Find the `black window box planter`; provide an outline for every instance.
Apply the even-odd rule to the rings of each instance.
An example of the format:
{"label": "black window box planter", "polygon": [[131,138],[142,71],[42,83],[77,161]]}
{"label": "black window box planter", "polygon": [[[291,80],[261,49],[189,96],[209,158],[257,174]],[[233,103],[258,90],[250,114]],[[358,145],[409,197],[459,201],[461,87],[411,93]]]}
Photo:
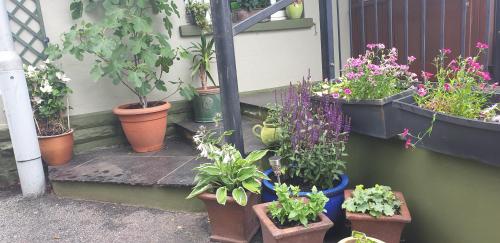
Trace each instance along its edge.
{"label": "black window box planter", "polygon": [[[329,100],[333,102],[337,101],[341,103],[343,113],[351,118],[351,130],[356,133],[384,139],[392,138],[400,133],[403,129],[400,125],[398,112],[400,111],[392,105],[393,101],[412,94],[415,90],[408,90],[383,99],[371,100],[352,100],[348,101],[341,99],[336,99],[330,98]],[[321,97],[313,96],[314,100],[318,101]]]}
{"label": "black window box planter", "polygon": [[[417,146],[441,153],[462,158],[477,160],[491,165],[500,166],[500,124],[496,123],[464,118],[440,113],[437,113],[431,136],[425,137]],[[424,133],[430,126],[434,112],[417,106],[414,101],[413,96],[408,96],[395,101],[393,105],[400,110],[400,119],[402,127],[410,129],[411,134]],[[500,102],[500,94],[495,94],[492,98],[493,102]]]}

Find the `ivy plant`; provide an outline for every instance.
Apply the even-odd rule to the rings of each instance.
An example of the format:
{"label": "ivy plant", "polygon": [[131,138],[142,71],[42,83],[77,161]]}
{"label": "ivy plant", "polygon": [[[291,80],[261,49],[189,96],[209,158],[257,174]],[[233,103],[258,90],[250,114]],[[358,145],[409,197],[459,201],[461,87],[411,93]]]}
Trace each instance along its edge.
{"label": "ivy plant", "polygon": [[307,195],[308,200],[307,201],[303,198],[298,197],[300,190],[301,189],[297,186],[275,183],[275,189],[278,200],[273,202],[268,206],[268,210],[273,219],[279,221],[281,225],[290,225],[301,224],[306,227],[307,227],[309,223],[318,219],[319,214],[327,211],[323,208],[329,199],[320,191],[319,193],[316,187],[312,187],[312,192]]}
{"label": "ivy plant", "polygon": [[395,196],[390,187],[381,185],[375,185],[375,187],[365,189],[363,185],[357,185],[355,189],[352,193],[352,197],[348,199],[342,204],[342,208],[347,210],[347,212],[368,214],[372,216],[377,218],[381,216],[393,216],[399,213],[401,205],[401,201]]}
{"label": "ivy plant", "polygon": [[194,169],[198,172],[195,178],[196,185],[186,199],[192,198],[204,192],[215,192],[217,201],[220,205],[225,205],[227,200],[228,196],[232,196],[239,205],[244,206],[247,204],[248,198],[247,192],[259,194],[261,186],[261,180],[264,179],[270,180],[267,176],[259,170],[255,162],[259,161],[267,154],[268,150],[260,150],[254,151],[244,158],[238,150],[233,145],[227,144],[220,145],[225,137],[232,133],[225,131],[221,136],[215,130],[209,130],[202,126],[193,138],[201,157],[211,160],[213,163],[204,163]]}
{"label": "ivy plant", "polygon": [[[110,78],[114,84],[122,84],[138,97],[139,103],[142,108],[146,108],[153,103],[148,102],[147,96],[156,89],[162,91],[167,91],[166,83],[163,76],[170,71],[170,68],[177,58],[178,51],[169,44],[173,27],[170,17],[179,15],[176,4],[171,0],[73,0],[70,6],[71,14],[74,19],[81,19],[84,10],[89,13],[102,9],[103,15],[95,22],[84,21],[71,27],[70,31],[64,34],[62,48],[64,52],[68,52],[81,61],[87,53],[96,58],[90,70],[92,78],[98,80],[104,77]],[[164,32],[153,28],[153,14],[157,14],[162,17]],[[56,50],[60,47],[52,45],[49,49],[49,55],[60,55]],[[168,81],[178,85],[181,82]]]}

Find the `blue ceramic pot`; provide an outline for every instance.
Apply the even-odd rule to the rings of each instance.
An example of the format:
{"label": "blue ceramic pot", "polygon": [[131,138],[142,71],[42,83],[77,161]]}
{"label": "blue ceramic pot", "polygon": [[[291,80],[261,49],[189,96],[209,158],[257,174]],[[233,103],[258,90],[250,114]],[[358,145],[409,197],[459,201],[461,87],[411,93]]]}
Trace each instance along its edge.
{"label": "blue ceramic pot", "polygon": [[[341,206],[344,200],[344,191],[349,183],[349,179],[347,175],[341,175],[341,180],[340,184],[333,188],[327,189],[322,192],[330,199],[325,206],[325,208],[327,211],[325,214],[333,221],[337,223],[343,219],[343,215],[342,211]],[[274,183],[268,180],[264,180],[261,194],[263,202],[269,202],[277,200],[277,197],[274,188]],[[264,172],[268,177],[272,172],[272,168]],[[306,196],[309,192],[300,192],[298,196]]]}

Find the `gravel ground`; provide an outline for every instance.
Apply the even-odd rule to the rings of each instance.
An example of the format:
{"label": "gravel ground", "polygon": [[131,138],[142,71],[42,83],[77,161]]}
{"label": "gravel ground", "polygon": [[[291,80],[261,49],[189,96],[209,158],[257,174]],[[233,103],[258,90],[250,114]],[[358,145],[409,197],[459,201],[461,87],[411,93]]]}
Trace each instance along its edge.
{"label": "gravel ground", "polygon": [[0,191],[0,242],[173,242],[177,243],[208,242],[209,233],[206,214],[200,213],[169,212],[158,210],[104,203],[63,199],[50,194],[39,199],[23,199],[18,190]]}

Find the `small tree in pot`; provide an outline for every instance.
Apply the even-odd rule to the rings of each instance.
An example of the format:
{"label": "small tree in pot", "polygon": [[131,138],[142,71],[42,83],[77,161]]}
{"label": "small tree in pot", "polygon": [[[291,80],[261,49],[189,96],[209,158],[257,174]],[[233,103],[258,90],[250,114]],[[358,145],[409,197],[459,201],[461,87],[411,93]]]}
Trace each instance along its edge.
{"label": "small tree in pot", "polygon": [[73,153],[73,131],[70,126],[69,113],[68,115],[69,104],[65,103],[67,95],[73,91],[66,84],[71,80],[54,64],[48,58],[43,64],[37,67],[31,66],[25,66],[24,68],[32,105],[43,160],[49,165],[53,166],[65,164],[71,160]]}
{"label": "small tree in pot", "polygon": [[398,192],[392,192],[391,188],[387,186],[375,185],[375,187],[365,189],[363,185],[357,185],[354,191],[350,190],[345,190],[345,201],[342,206],[346,211],[346,218],[351,221],[351,226],[353,230],[360,231],[388,243],[396,243],[400,242],[401,234],[403,229],[406,224],[411,222],[411,217],[402,193]]}
{"label": "small tree in pot", "polygon": [[[212,122],[217,114],[221,112],[221,106],[220,89],[216,84],[211,74],[211,66],[212,62],[215,58],[214,43],[214,39],[207,40],[205,34],[202,34],[200,43],[193,43],[189,48],[185,49],[181,52],[181,56],[191,60],[193,64],[191,68],[191,73],[192,77],[198,76],[201,83],[201,88],[195,88],[191,85],[187,85],[182,88],[180,92],[182,96],[191,101],[193,105],[195,121],[198,122]],[[208,81],[210,80],[212,86],[209,86]]]}
{"label": "small tree in pot", "polygon": [[[79,60],[83,60],[85,54],[89,54],[96,58],[90,72],[93,78],[97,80],[103,77],[108,77],[116,84],[122,84],[138,97],[138,103],[124,105],[116,107],[113,111],[120,119],[127,138],[136,152],[145,152],[158,150],[162,148],[166,130],[167,112],[171,105],[163,100],[157,101],[149,101],[147,96],[155,90],[167,91],[166,83],[163,78],[164,74],[168,73],[177,57],[177,50],[171,47],[169,43],[172,27],[170,17],[178,14],[177,7],[173,1],[146,0],[130,1],[104,0],[100,1],[86,1],[85,6],[86,10],[90,12],[99,7],[104,8],[104,17],[95,23],[82,21],[80,25],[74,25],[68,33],[64,34],[63,43],[63,50],[72,54]],[[84,5],[83,0],[75,0],[71,3],[72,17],[76,20],[82,16]],[[167,35],[154,30],[152,13],[158,13],[162,15],[163,25]]]}
{"label": "small tree in pot", "polygon": [[278,201],[256,205],[253,208],[261,223],[263,239],[264,243],[273,243],[302,242],[305,240],[310,243],[319,243],[323,242],[326,231],[334,225],[329,218],[322,213],[325,205],[329,199],[322,192],[318,192],[315,186],[312,191],[306,198],[299,197],[300,188],[296,186],[289,187],[285,184],[281,184],[275,183],[275,189],[278,197]]}
{"label": "small tree in pot", "polygon": [[268,151],[264,150],[254,151],[244,158],[234,146],[229,144],[224,144],[220,146],[224,137],[231,134],[231,132],[225,132],[219,136],[216,131],[208,130],[202,126],[193,139],[200,151],[200,156],[214,162],[210,163],[204,163],[194,169],[198,172],[195,181],[196,185],[188,197],[188,199],[197,197],[204,202],[209,215],[212,232],[211,239],[215,241],[230,242],[249,242],[258,229],[258,221],[255,215],[252,211],[252,206],[260,202],[259,192],[260,193],[261,180],[268,178],[258,168],[255,163],[263,158]]}

